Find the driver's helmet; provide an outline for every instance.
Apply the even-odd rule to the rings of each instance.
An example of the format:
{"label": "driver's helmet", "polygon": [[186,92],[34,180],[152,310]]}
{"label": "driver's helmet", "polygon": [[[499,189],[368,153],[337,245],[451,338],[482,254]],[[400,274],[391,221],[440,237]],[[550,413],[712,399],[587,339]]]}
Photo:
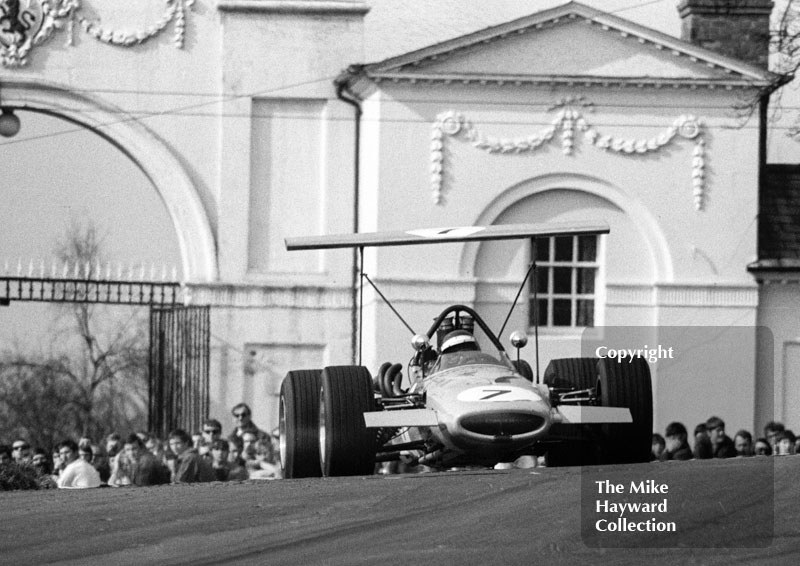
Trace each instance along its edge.
{"label": "driver's helmet", "polygon": [[442,343],[441,350],[442,353],[451,353],[463,351],[477,351],[480,349],[474,336],[466,330],[454,330],[446,335]]}

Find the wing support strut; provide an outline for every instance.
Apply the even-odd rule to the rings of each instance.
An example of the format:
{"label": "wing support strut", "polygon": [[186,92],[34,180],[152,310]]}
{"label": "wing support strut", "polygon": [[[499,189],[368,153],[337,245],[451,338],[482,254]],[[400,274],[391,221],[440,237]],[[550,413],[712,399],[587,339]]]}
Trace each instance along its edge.
{"label": "wing support strut", "polygon": [[[532,273],[534,274],[534,281],[535,279],[537,265],[535,257],[531,262],[524,278],[519,288],[501,328],[497,336],[501,337],[510,318],[516,306],[520,296]],[[534,283],[534,299],[533,303],[534,315],[535,351],[536,362],[536,383],[539,384],[539,351],[538,328],[538,316],[537,285]]]}
{"label": "wing support strut", "polygon": [[358,360],[358,364],[362,365],[363,321],[363,310],[364,304],[363,297],[364,281],[365,279],[379,296],[397,317],[404,326],[414,335],[415,331],[407,322],[378,287],[363,270],[363,254],[364,246],[358,247],[360,259],[359,263],[361,283],[359,293],[359,337]]}

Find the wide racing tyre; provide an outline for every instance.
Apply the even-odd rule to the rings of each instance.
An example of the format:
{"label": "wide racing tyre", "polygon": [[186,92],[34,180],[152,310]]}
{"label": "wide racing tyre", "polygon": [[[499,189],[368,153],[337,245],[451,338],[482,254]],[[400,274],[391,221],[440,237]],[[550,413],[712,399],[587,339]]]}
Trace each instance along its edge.
{"label": "wide racing tyre", "polygon": [[320,462],[319,441],[319,396],[321,380],[321,370],[300,370],[288,372],[282,383],[280,395],[279,420],[280,459],[284,478],[320,477],[322,473]]}
{"label": "wide racing tyre", "polygon": [[370,475],[374,473],[376,449],[376,431],[366,428],[363,413],[377,410],[373,390],[373,382],[368,370],[361,366],[331,366],[322,370],[319,409],[319,449],[322,472],[324,476]]}
{"label": "wide racing tyre", "polygon": [[[549,431],[554,441],[545,454],[545,465],[551,467],[593,465],[598,463],[598,452],[597,439],[600,432],[596,425],[572,425],[554,424]],[[597,378],[597,358],[581,357],[583,358],[563,358],[551,360],[544,373],[543,380],[545,384],[552,388],[582,390],[596,387]]]}
{"label": "wide racing tyre", "polygon": [[602,406],[609,407],[625,407],[629,409],[632,417],[632,423],[602,425],[603,434],[601,450],[603,463],[637,463],[650,461],[653,425],[653,408],[651,375],[648,363],[644,358],[637,357],[632,359],[620,361],[616,359],[600,358],[597,362],[598,373],[597,394]]}
{"label": "wide racing tyre", "polygon": [[551,360],[544,372],[543,380],[545,384],[552,388],[563,388],[586,389],[595,387],[597,376],[597,358],[585,357],[578,358],[563,358]]}

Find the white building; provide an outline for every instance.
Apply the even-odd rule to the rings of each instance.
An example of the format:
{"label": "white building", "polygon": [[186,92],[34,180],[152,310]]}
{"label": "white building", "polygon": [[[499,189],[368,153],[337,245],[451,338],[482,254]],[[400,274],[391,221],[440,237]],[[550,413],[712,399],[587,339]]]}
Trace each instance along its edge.
{"label": "white building", "polygon": [[[794,386],[776,387],[765,365],[772,352],[757,323],[773,328],[775,353],[792,332],[791,323],[776,329],[758,305],[769,300],[747,268],[757,257],[759,177],[765,151],[759,112],[743,127],[734,109],[774,78],[764,68],[766,45],[723,30],[729,46],[755,45],[755,52],[735,53],[751,62],[728,56],[717,38],[691,34],[721,15],[702,13],[702,2],[681,2],[687,42],[575,2],[490,26],[457,24],[476,31],[363,66],[363,40],[375,32],[362,1],[172,0],[160,25],[137,33],[115,33],[73,7],[60,23],[76,20],[72,46],[30,45],[25,67],[6,46],[1,85],[4,105],[54,113],[99,131],[129,155],[150,178],[172,215],[183,256],[183,273],[196,304],[211,304],[214,335],[210,415],[224,420],[230,406],[243,399],[256,407],[256,421],[274,427],[280,381],[287,370],[350,363],[354,357],[353,254],[347,251],[286,253],[283,237],[316,234],[525,222],[606,221],[612,230],[606,237],[540,243],[540,369],[553,357],[579,356],[584,327],[632,327],[640,343],[701,352],[677,364],[655,366],[656,430],[676,419],[692,425],[716,413],[735,427],[758,428],[774,417],[800,428],[800,391]],[[369,250],[364,269],[414,327],[421,330],[448,303],[472,304],[498,329],[528,265],[531,242]],[[410,354],[408,330],[368,290],[363,329],[363,362],[373,371],[384,360],[404,362]],[[119,119],[162,110],[163,98],[146,94],[180,90],[186,109],[205,104],[218,119],[171,111],[152,119]],[[749,0],[722,17],[733,27],[767,21],[770,2]],[[527,290],[508,328],[533,330]],[[114,21],[140,22],[152,15],[115,7]],[[163,35],[169,31],[180,49],[172,49]],[[354,102],[364,112],[357,122]]]}

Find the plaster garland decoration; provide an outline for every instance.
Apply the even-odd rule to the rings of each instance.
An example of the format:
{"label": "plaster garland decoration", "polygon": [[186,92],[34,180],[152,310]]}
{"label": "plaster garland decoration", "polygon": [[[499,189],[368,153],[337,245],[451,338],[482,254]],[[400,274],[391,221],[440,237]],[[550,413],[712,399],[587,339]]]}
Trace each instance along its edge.
{"label": "plaster garland decoration", "polygon": [[55,32],[66,27],[68,35],[66,45],[74,46],[73,35],[76,18],[85,33],[94,39],[113,46],[127,47],[143,43],[161,34],[171,22],[174,22],[173,44],[179,49],[184,47],[187,13],[193,6],[196,0],[163,0],[165,4],[164,12],[160,19],[148,27],[132,31],[107,29],[98,20],[92,21],[78,15],[81,8],[81,0],[0,0],[0,65],[9,68],[17,68],[26,66],[31,48],[42,44],[52,37]]}
{"label": "plaster garland decoration", "polygon": [[175,21],[174,28],[173,44],[179,49],[183,47],[185,38],[186,14],[187,9],[191,9],[195,0],[165,0],[166,8],[161,18],[154,24],[146,28],[134,31],[112,30],[105,28],[97,21],[90,21],[84,18],[80,18],[80,23],[85,33],[97,40],[111,45],[127,47],[133,45],[143,43],[161,34],[170,22]]}
{"label": "plaster garland decoration", "polygon": [[675,141],[676,137],[693,140],[695,144],[692,160],[692,179],[695,210],[703,211],[705,203],[705,142],[702,137],[702,122],[693,115],[682,115],[675,120],[672,125],[656,136],[644,139],[624,138],[601,133],[587,122],[581,111],[575,108],[575,102],[580,102],[584,108],[591,107],[579,98],[569,98],[561,101],[552,108],[561,108],[551,124],[538,131],[524,137],[504,138],[485,136],[460,112],[449,110],[438,115],[433,125],[431,145],[431,182],[434,204],[443,205],[445,201],[444,171],[445,167],[445,136],[466,138],[474,147],[490,153],[517,154],[536,151],[543,145],[552,141],[559,131],[561,150],[566,155],[573,155],[576,130],[582,133],[584,140],[596,148],[622,155],[632,155],[656,152]]}

